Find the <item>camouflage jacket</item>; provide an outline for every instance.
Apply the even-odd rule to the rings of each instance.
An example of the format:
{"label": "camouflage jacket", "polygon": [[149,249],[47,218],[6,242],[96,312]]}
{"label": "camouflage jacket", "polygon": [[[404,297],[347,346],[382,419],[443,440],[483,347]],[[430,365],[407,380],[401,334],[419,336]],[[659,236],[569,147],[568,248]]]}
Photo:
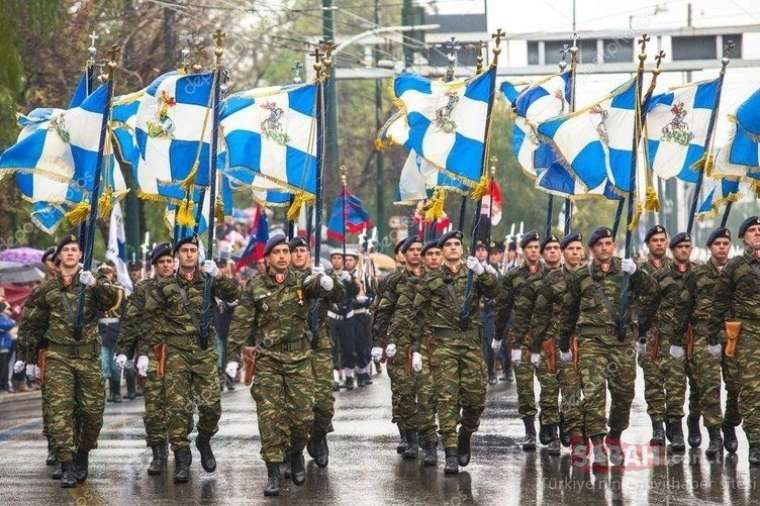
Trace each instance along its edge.
{"label": "camouflage jacket", "polygon": [[158,278],[149,278],[138,282],[129,298],[121,320],[121,326],[116,348],[117,353],[122,353],[130,358],[141,355],[148,355],[152,347],[161,343],[162,339],[160,333],[155,330],[161,326],[160,306],[155,299],[155,294],[158,284]]}
{"label": "camouflage jacket", "polygon": [[[605,273],[594,260],[586,266],[570,273],[567,278],[568,287],[563,300],[560,322],[560,343],[569,344],[571,335],[598,337],[607,344],[618,344],[617,323],[619,319],[624,274],[621,268],[621,258],[613,257],[609,271]],[[642,269],[637,269],[630,279],[631,287],[629,314],[638,315],[641,332],[646,332],[648,323],[656,309],[651,303],[653,297],[645,297],[654,293],[657,288],[656,281]],[[629,318],[626,334],[633,333],[633,328],[636,318]],[[599,292],[600,288],[603,292],[605,297]],[[648,302],[642,305],[641,301]]]}
{"label": "camouflage jacket", "polygon": [[[146,298],[146,304],[150,301],[155,301],[157,308],[157,320],[160,324],[155,328],[162,340],[172,347],[189,351],[195,351],[199,349],[199,333],[204,306],[204,290],[206,282],[211,282],[211,306],[215,305],[216,298],[229,302],[235,301],[238,297],[238,287],[236,281],[230,278],[222,277],[213,279],[196,268],[192,279],[188,280],[179,272],[166,278],[158,279],[155,287],[151,292],[151,298]],[[212,307],[209,315],[211,320],[208,336],[208,346],[213,346],[215,335],[213,322],[214,308]],[[153,307],[149,305],[149,310],[153,312]]]}
{"label": "camouflage jacket", "polygon": [[760,337],[760,261],[748,248],[742,255],[732,258],[723,269],[716,283],[712,315],[710,319],[710,334],[716,336],[720,334],[726,320],[739,320],[742,324],[742,333],[756,337]]}
{"label": "camouflage jacket", "polygon": [[[316,303],[318,310],[319,331],[318,340],[312,341],[312,349],[332,349],[332,341],[327,314],[331,303],[340,302],[345,296],[345,286],[340,281],[334,273],[328,274],[334,280],[334,288],[327,296],[321,299],[312,299],[310,303],[313,307]],[[299,272],[303,275],[308,276],[312,271],[311,267]]]}
{"label": "camouflage jacket", "polygon": [[[110,310],[121,303],[122,289],[107,282],[104,277],[98,276],[96,283],[93,287],[84,288],[85,295],[81,337],[77,342],[74,332],[82,285],[77,281],[65,286],[62,277],[60,273],[46,281],[39,287],[32,304],[24,314],[25,323],[24,330],[24,349],[34,351],[43,340],[60,345],[70,345],[100,343],[97,321],[97,312]],[[78,281],[79,271],[72,278]]]}
{"label": "camouflage jacket", "polygon": [[[560,339],[560,321],[564,294],[567,290],[568,279],[572,272],[563,266],[546,272],[538,289],[531,322],[533,333],[532,352],[537,353],[542,342],[551,338]],[[570,343],[560,341],[557,346],[565,350],[569,349]]]}
{"label": "camouflage jacket", "polygon": [[415,318],[414,300],[420,284],[424,278],[425,274],[418,276],[412,272],[405,270],[398,278],[396,285],[396,300],[387,335],[387,342],[400,346],[413,345],[418,351],[420,339],[425,330],[424,322],[419,319]]}
{"label": "camouflage jacket", "polygon": [[[657,290],[639,296],[646,298],[639,301],[639,303],[644,303],[648,301],[656,309],[649,324],[649,329],[656,329],[663,333],[663,329],[661,328],[663,315],[661,309],[661,302],[666,292],[673,296],[673,292],[677,290],[677,287],[672,286],[672,269],[674,265],[674,261],[668,257],[664,257],[662,263],[659,267],[653,264],[650,258],[637,267],[647,273],[657,284]],[[666,333],[670,333],[674,329],[667,329]]]}
{"label": "camouflage jacket", "polygon": [[374,313],[372,333],[374,345],[384,347],[390,342],[388,339],[388,331],[395,312],[395,308],[398,298],[397,285],[404,275],[405,269],[403,270],[398,270],[387,275],[380,285],[377,304]]}
{"label": "camouflage jacket", "polygon": [[528,266],[524,264],[519,267],[508,272],[502,279],[498,288],[496,306],[496,331],[495,338],[499,340],[505,336],[505,329],[508,322],[512,322],[511,334],[516,340],[512,345],[517,346],[530,346],[526,340],[530,327],[530,322],[537,289],[543,275],[542,265],[537,265],[537,270],[533,273]]}
{"label": "camouflage jacket", "polygon": [[252,330],[256,331],[257,344],[261,353],[277,353],[281,346],[300,346],[297,353],[288,354],[294,359],[302,358],[309,351],[312,338],[308,323],[310,300],[331,297],[333,293],[324,291],[320,286],[317,276],[304,285],[307,274],[289,269],[284,281],[279,284],[270,273],[263,274],[251,280],[242,292],[239,303],[234,312],[228,335],[227,356],[232,360],[240,356],[243,346],[251,344]]}
{"label": "camouflage jacket", "polygon": [[721,272],[710,258],[705,264],[699,265],[690,270],[685,280],[686,296],[688,303],[688,308],[683,320],[692,326],[697,335],[706,337],[708,344],[718,344],[723,341],[724,333],[722,327],[717,335],[710,331],[710,318],[715,300],[715,289]]}
{"label": "camouflage jacket", "polygon": [[481,297],[493,297],[496,290],[496,279],[492,274],[485,272],[473,278],[470,309],[470,317],[467,329],[463,331],[459,327],[460,316],[464,303],[464,298],[468,275],[468,270],[464,265],[455,273],[444,264],[440,268],[428,271],[420,282],[413,301],[414,318],[419,322],[423,322],[433,333],[442,331],[449,332],[456,336],[462,336],[467,338],[469,344],[470,338],[480,341],[477,332],[480,326],[480,316],[478,308]]}
{"label": "camouflage jacket", "polygon": [[682,346],[686,345],[684,339],[689,322],[687,318],[690,306],[690,300],[687,282],[697,265],[691,263],[687,270],[681,272],[676,263],[672,262],[665,273],[661,273],[656,279],[658,283],[658,295],[659,301],[656,319],[656,323],[663,339],[671,345]]}
{"label": "camouflage jacket", "polygon": [[35,360],[35,355],[38,348],[43,348],[47,346],[47,341],[43,338],[38,341],[34,334],[30,332],[33,326],[30,326],[31,318],[41,291],[39,286],[31,292],[24,304],[17,329],[17,353],[18,359],[27,362],[31,362]]}

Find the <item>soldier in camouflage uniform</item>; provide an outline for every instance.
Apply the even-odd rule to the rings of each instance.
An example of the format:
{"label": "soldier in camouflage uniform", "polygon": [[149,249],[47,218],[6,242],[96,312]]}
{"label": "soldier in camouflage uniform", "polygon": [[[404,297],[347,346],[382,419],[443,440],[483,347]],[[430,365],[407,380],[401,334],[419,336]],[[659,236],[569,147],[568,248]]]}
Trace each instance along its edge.
{"label": "soldier in camouflage uniform", "polygon": [[[103,278],[96,280],[91,271],[80,271],[79,264],[82,254],[76,235],[69,234],[59,242],[56,253],[59,263],[59,271],[56,277],[45,282],[40,288],[31,312],[27,316],[28,332],[31,342],[27,349],[37,349],[41,341],[47,340],[48,362],[45,380],[49,405],[50,424],[49,429],[62,469],[61,486],[68,488],[85,481],[88,475],[89,451],[97,447],[97,441],[103,422],[103,413],[105,401],[100,364],[100,346],[96,320],[96,311],[110,309],[118,303],[121,290],[105,282]],[[81,290],[85,290],[82,326],[77,332],[76,325]]]}
{"label": "soldier in camouflage uniform", "polygon": [[[625,465],[621,442],[622,432],[629,426],[630,408],[634,397],[636,369],[633,329],[627,318],[621,326],[619,314],[624,275],[630,276],[631,301],[639,301],[642,296],[652,293],[657,285],[645,271],[639,270],[632,259],[621,259],[613,256],[615,244],[612,232],[608,227],[599,227],[590,235],[588,242],[593,258],[586,267],[568,273],[567,288],[563,302],[560,323],[561,352],[568,353],[571,336],[578,334],[581,387],[583,398],[582,412],[584,417],[586,434],[593,444],[594,468],[600,471],[607,470],[608,460],[604,438],[605,434],[613,465],[620,466]],[[642,330],[646,331],[646,325],[653,311],[651,305],[639,307]],[[606,416],[606,392],[609,388],[611,399],[609,422]],[[575,455],[576,459],[585,459],[587,455]]]}
{"label": "soldier in camouflage uniform", "polygon": [[[313,335],[311,344],[312,352],[310,357],[314,382],[314,420],[307,448],[309,454],[320,468],[328,466],[329,451],[326,438],[327,434],[333,431],[332,421],[334,414],[332,343],[327,318],[328,303],[341,301],[343,294],[343,286],[337,277],[333,279],[335,286],[329,297],[321,301],[316,307],[319,327],[317,334]],[[308,242],[301,237],[292,239],[289,243],[292,269],[305,277],[312,273],[311,256]],[[347,274],[341,273],[343,282],[348,278]],[[315,307],[309,310],[315,312]]]}
{"label": "soldier in camouflage uniform", "polygon": [[[493,345],[494,350],[498,349],[504,336],[507,323],[511,317],[512,324],[508,337],[509,347],[512,351],[512,360],[518,397],[518,412],[525,426],[525,438],[521,444],[524,451],[535,451],[535,440],[536,436],[534,419],[537,414],[534,387],[534,376],[540,363],[540,354],[530,352],[533,348],[533,335],[530,324],[535,301],[544,271],[541,264],[539,233],[532,231],[525,234],[521,240],[520,245],[524,255],[524,262],[522,266],[507,273],[502,279],[497,304],[496,333]],[[546,434],[546,428],[542,425],[542,435]]]}
{"label": "soldier in camouflage uniform", "polygon": [[735,344],[734,358],[738,367],[740,387],[739,394],[739,409],[743,422],[743,427],[749,443],[749,463],[753,466],[760,465],[760,388],[757,381],[760,376],[760,347],[757,342],[760,338],[760,217],[754,216],[745,220],[739,228],[737,236],[743,240],[745,251],[743,255],[732,258],[722,270],[716,285],[713,312],[710,319],[710,335],[720,335],[727,322],[739,322],[731,325],[740,325],[740,334]]}
{"label": "soldier in camouflage uniform", "polygon": [[291,477],[296,485],[303,485],[305,478],[303,450],[307,443],[314,418],[314,381],[311,357],[312,353],[312,337],[309,325],[309,303],[312,299],[330,297],[336,282],[321,269],[315,266],[307,277],[289,268],[290,252],[285,235],[276,235],[267,242],[265,249],[268,271],[252,280],[244,289],[232,319],[228,342],[228,355],[231,359],[227,366],[227,373],[233,377],[237,372],[238,362],[234,359],[241,356],[242,347],[250,340],[251,329],[256,328],[257,340],[256,372],[251,391],[256,404],[262,456],[267,466],[268,480],[264,495],[275,496],[280,494],[280,467],[288,451]]}
{"label": "soldier in camouflage uniform", "polygon": [[[206,259],[200,268],[198,264],[198,235],[190,235],[175,242],[174,253],[179,261],[178,271],[172,276],[157,280],[157,285],[150,296],[160,309],[158,317],[163,323],[158,332],[167,345],[166,371],[164,380],[166,404],[168,439],[175,456],[174,482],[181,483],[189,482],[192,457],[188,435],[188,420],[192,415],[194,403],[199,414],[195,444],[201,456],[202,467],[207,472],[215,472],[216,462],[210,444],[210,438],[218,431],[218,422],[221,416],[220,388],[213,325],[209,323],[205,342],[201,342],[202,322],[204,311],[204,293],[207,282],[211,284],[211,306],[217,297],[229,303],[237,300],[238,290],[235,281],[229,278],[217,277],[218,268],[213,260]],[[213,306],[207,315],[213,322]]]}
{"label": "soldier in camouflage uniform", "polygon": [[147,471],[149,475],[160,475],[167,462],[167,415],[164,377],[159,375],[158,364],[154,350],[162,344],[162,336],[155,329],[160,328],[159,307],[153,296],[160,280],[171,278],[174,274],[174,259],[170,243],[156,245],[151,253],[151,260],[155,273],[155,277],[142,280],[135,285],[134,290],[127,302],[117,346],[117,362],[137,359],[137,368],[140,376],[145,377],[144,390],[144,422],[147,445],[152,449],[152,458]]}
{"label": "soldier in camouflage uniform", "polygon": [[[443,267],[427,272],[419,285],[413,302],[415,321],[424,323],[432,336],[432,356],[430,361],[433,375],[440,435],[444,444],[446,459],[444,474],[457,474],[460,466],[469,464],[471,435],[478,429],[481,414],[485,407],[486,385],[487,378],[479,338],[479,315],[477,309],[482,296],[492,297],[496,289],[496,280],[493,268],[488,265],[484,266],[473,257],[468,257],[462,266],[462,234],[458,231],[452,231],[441,236],[438,243],[443,253],[444,262]],[[470,301],[465,301],[467,280],[469,276],[468,271],[472,273],[473,281]],[[465,303],[470,303],[470,315],[467,321],[459,320]],[[460,423],[459,432],[457,436],[457,427]]]}
{"label": "soldier in camouflage uniform", "polygon": [[[681,336],[676,337],[675,333],[679,326],[674,319],[678,315],[682,315],[685,308],[680,298],[682,284],[674,281],[673,261],[667,257],[668,237],[666,230],[661,225],[655,225],[648,230],[645,236],[645,241],[649,250],[648,260],[639,267],[657,282],[658,287],[655,293],[641,294],[648,299],[653,299],[652,304],[659,308],[650,324],[648,335],[641,335],[638,347],[638,362],[644,372],[645,394],[648,414],[651,418],[652,430],[651,446],[664,446],[666,435],[673,450],[679,453],[685,451],[685,445],[681,423],[685,398],[685,368]],[[674,342],[670,343],[668,339],[672,334]]]}

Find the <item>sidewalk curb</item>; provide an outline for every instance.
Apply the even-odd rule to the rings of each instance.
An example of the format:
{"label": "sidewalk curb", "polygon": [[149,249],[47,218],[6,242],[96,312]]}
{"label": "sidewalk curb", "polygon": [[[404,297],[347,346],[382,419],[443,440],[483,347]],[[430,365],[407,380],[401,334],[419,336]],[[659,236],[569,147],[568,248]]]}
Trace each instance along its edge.
{"label": "sidewalk curb", "polygon": [[23,400],[27,400],[39,398],[41,399],[41,390],[33,390],[33,391],[14,393],[7,393],[0,395],[0,405],[5,404],[11,403],[15,401]]}

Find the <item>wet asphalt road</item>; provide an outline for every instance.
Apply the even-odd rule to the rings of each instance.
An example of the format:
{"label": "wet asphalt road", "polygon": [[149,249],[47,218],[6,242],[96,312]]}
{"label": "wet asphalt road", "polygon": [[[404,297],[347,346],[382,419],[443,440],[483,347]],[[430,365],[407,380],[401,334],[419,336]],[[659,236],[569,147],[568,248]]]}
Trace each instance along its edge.
{"label": "wet asphalt road", "polygon": [[473,462],[456,477],[443,477],[441,451],[438,468],[423,468],[419,462],[403,462],[395,451],[397,433],[390,420],[389,385],[386,376],[375,377],[373,386],[337,394],[335,432],[328,437],[331,451],[330,467],[322,470],[309,463],[306,486],[296,487],[289,482],[279,499],[266,500],[261,492],[266,480],[266,470],[258,454],[260,448],[253,401],[245,387],[223,394],[223,414],[219,432],[212,441],[219,465],[215,474],[204,474],[195,448],[191,483],[175,487],[171,480],[171,458],[167,476],[149,477],[145,471],[151,456],[143,441],[142,399],[107,405],[100,447],[91,454],[90,476],[85,485],[66,491],[48,477],[52,468],[44,466],[46,447],[41,435],[39,398],[0,403],[0,505],[114,504],[344,504],[348,505],[445,504],[688,504],[760,504],[760,470],[748,468],[747,447],[741,431],[739,455],[711,464],[698,449],[665,463],[653,457],[646,444],[650,433],[643,400],[643,386],[640,373],[631,427],[622,438],[628,444],[626,472],[596,473],[571,467],[567,448],[561,457],[551,457],[540,451],[524,454],[518,446],[523,424],[516,416],[516,397],[513,384],[501,384],[491,388],[481,430],[474,437]]}

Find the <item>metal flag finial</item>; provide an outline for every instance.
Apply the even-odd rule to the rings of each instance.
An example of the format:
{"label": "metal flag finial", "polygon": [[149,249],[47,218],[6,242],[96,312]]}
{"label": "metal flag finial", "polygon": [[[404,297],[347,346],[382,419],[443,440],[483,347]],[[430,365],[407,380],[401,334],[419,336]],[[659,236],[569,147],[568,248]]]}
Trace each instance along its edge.
{"label": "metal flag finial", "polygon": [[491,36],[494,40],[494,48],[492,49],[493,55],[493,59],[491,63],[491,67],[495,68],[497,66],[499,54],[501,53],[501,49],[500,45],[503,38],[505,38],[505,32],[499,27],[496,32]]}
{"label": "metal flag finial", "polygon": [[226,35],[221,29],[217,29],[213,34],[213,38],[215,42],[215,47],[214,52],[217,66],[221,68],[222,57],[224,53],[224,48],[223,46]]}

